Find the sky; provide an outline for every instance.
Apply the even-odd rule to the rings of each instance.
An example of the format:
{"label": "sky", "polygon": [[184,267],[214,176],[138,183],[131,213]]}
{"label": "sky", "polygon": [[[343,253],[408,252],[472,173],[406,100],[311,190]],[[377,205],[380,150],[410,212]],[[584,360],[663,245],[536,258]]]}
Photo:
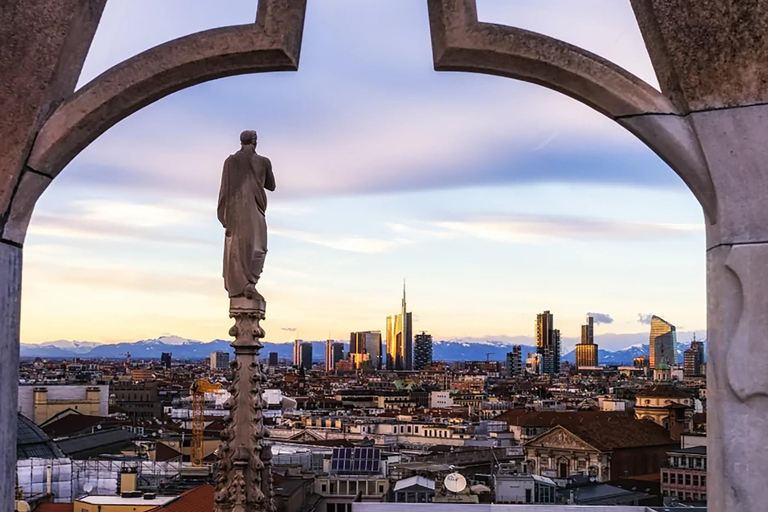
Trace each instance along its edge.
{"label": "sky", "polygon": [[[587,311],[608,315],[595,334],[645,332],[647,314],[658,314],[685,331],[706,331],[703,215],[697,201],[673,171],[631,134],[586,106],[546,88],[504,78],[464,73],[438,73],[433,70],[425,0],[325,0],[309,2],[299,71],[251,75],[221,79],[175,93],[133,114],[93,142],[56,179],[37,204],[26,241],[22,304],[22,342],[33,343],[62,339],[105,342],[130,341],[172,334],[198,340],[226,339],[230,322],[221,275],[223,236],[215,211],[223,159],[239,149],[238,136],[243,129],[259,130],[259,152],[272,160],[278,188],[268,196],[269,253],[259,289],[267,299],[266,340],[348,338],[351,330],[384,330],[386,315],[399,311],[403,279],[407,279],[408,307],[414,314],[414,330],[431,332],[436,339],[533,335],[536,313],[550,309],[563,336],[577,337]],[[558,37],[610,59],[657,87],[657,83],[628,0],[478,0],[480,20],[518,26]],[[164,41],[204,29],[253,21],[256,1],[150,0],[109,0],[78,86],[124,59]]]}

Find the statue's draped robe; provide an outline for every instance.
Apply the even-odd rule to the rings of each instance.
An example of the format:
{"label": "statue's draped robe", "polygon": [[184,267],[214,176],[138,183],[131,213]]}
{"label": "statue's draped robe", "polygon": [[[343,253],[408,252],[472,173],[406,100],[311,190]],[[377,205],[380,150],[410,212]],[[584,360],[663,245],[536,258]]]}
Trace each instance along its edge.
{"label": "statue's draped robe", "polygon": [[256,284],[263,268],[267,250],[267,229],[265,217],[267,202],[265,187],[274,191],[274,179],[269,159],[258,155],[246,146],[225,160],[217,211],[218,217],[226,232],[225,241],[223,275],[226,289],[230,297],[244,296],[247,284]]}

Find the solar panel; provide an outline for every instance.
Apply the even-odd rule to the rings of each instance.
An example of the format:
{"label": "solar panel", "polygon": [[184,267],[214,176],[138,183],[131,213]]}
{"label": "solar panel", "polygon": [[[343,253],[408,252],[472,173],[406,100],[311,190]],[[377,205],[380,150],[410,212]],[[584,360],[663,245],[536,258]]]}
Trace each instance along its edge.
{"label": "solar panel", "polygon": [[381,450],[377,448],[333,448],[332,455],[331,471],[334,472],[350,474],[378,474],[380,469]]}

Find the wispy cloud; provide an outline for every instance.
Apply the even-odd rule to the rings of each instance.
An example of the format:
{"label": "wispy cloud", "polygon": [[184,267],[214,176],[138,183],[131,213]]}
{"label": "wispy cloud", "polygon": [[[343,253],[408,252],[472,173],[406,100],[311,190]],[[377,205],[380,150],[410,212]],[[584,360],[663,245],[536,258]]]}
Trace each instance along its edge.
{"label": "wispy cloud", "polygon": [[654,315],[649,313],[647,314],[638,313],[638,317],[637,322],[642,324],[649,325],[652,323],[652,318]]}
{"label": "wispy cloud", "polygon": [[464,220],[440,221],[435,223],[438,227],[477,237],[500,242],[523,243],[549,243],[556,239],[578,241],[600,239],[610,239],[626,241],[646,240],[684,236],[689,234],[700,233],[704,226],[693,224],[646,224],[574,217],[556,217],[529,215],[506,215],[504,216],[482,216]]}
{"label": "wispy cloud", "polygon": [[614,322],[614,319],[609,314],[603,313],[592,312],[588,312],[586,316],[590,316],[594,318],[595,323],[600,324],[610,324]]}

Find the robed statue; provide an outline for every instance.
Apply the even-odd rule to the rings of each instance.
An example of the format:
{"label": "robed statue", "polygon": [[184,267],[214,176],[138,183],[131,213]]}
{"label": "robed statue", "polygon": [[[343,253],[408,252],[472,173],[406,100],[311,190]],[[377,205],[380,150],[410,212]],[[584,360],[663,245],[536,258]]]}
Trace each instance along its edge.
{"label": "robed statue", "polygon": [[275,191],[275,181],[270,160],[256,153],[257,137],[256,131],[248,130],[240,134],[241,149],[227,158],[224,164],[217,211],[219,220],[225,229],[225,238],[223,276],[226,289],[230,298],[242,297],[263,300],[256,287],[263,269],[267,251],[267,229],[265,215],[267,204],[266,190]]}

